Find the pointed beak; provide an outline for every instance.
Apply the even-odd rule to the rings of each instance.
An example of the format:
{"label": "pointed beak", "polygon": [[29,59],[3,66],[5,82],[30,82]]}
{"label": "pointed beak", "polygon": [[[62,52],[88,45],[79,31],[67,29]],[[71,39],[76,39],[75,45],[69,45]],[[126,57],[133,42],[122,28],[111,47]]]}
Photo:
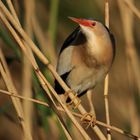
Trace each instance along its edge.
{"label": "pointed beak", "polygon": [[80,25],[91,27],[91,26],[95,26],[96,23],[93,21],[86,19],[76,18],[72,17],[68,17],[68,18],[77,23]]}

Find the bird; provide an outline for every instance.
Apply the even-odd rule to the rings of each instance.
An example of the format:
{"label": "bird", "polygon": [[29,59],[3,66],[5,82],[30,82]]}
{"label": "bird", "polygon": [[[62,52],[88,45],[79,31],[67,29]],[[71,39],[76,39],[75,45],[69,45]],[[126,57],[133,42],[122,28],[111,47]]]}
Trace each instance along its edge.
{"label": "bird", "polygon": [[[92,19],[81,18],[69,17],[72,21],[78,24],[78,25],[74,31],[70,34],[64,42],[60,50],[57,63],[57,67],[56,70],[59,75],[73,92],[77,93],[77,96],[80,97],[86,93],[89,89],[94,89],[95,86],[105,78],[111,67],[114,60],[115,54],[115,40],[113,35],[107,27],[99,21]],[[59,94],[63,94],[65,93],[63,89],[55,79],[55,89],[58,95]],[[66,100],[70,102],[70,99]]]}

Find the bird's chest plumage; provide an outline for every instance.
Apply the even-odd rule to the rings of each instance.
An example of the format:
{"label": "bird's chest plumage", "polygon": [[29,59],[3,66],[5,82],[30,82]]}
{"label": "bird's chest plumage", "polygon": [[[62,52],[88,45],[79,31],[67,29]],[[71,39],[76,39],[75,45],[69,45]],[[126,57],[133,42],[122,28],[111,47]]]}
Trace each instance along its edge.
{"label": "bird's chest plumage", "polygon": [[67,81],[68,85],[76,92],[80,93],[86,90],[86,89],[94,87],[98,81],[102,80],[105,76],[107,71],[106,71],[102,65],[100,66],[97,61],[94,57],[94,56],[87,55],[86,51],[85,50],[84,46],[77,46],[79,47],[74,47],[72,54],[71,64],[73,68],[69,75],[68,74]]}

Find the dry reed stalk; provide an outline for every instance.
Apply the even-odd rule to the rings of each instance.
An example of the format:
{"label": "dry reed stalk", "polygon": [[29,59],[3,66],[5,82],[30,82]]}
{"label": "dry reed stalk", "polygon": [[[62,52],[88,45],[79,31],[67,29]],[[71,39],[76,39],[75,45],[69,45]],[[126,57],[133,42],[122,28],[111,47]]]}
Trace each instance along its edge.
{"label": "dry reed stalk", "polygon": [[[140,140],[140,138],[139,137],[132,134],[121,129],[111,125],[109,125],[97,120],[97,124],[110,129],[115,131],[116,132],[120,133],[121,134],[126,135],[126,136],[135,140]],[[46,107],[50,107],[49,104],[46,103],[46,102],[30,98],[21,96],[20,95],[16,95],[12,93],[8,92],[10,91],[1,90],[0,88],[0,93],[10,96],[12,96],[16,98],[22,99],[23,100],[27,100],[38,104],[42,105]],[[80,114],[72,111],[72,114],[79,118],[80,118],[83,116]],[[57,106],[57,109],[62,112],[65,112],[63,108],[59,106]],[[90,121],[89,118],[85,118],[89,121]]]}
{"label": "dry reed stalk", "polygon": [[51,47],[55,47],[56,43],[55,45],[56,39],[56,35],[57,21],[58,15],[59,11],[58,13],[59,5],[59,0],[51,0],[51,6],[50,11],[49,22],[48,33],[50,40]]}
{"label": "dry reed stalk", "polygon": [[131,1],[125,0],[123,0],[131,10],[139,19],[140,17],[140,12]]}
{"label": "dry reed stalk", "polygon": [[11,0],[6,0],[6,1],[11,12],[17,23],[20,25],[20,23],[17,15],[12,3]]}
{"label": "dry reed stalk", "polygon": [[[33,55],[31,51],[31,49],[30,51],[28,47],[27,50],[28,52],[32,58],[32,60],[35,64],[36,63],[34,57],[33,59]],[[61,125],[63,125],[63,129],[64,129],[64,126],[62,122],[61,121]],[[23,44],[26,45],[25,41],[23,41]],[[68,133],[64,132],[66,133],[66,136],[68,136]],[[27,121],[27,123],[29,126],[28,122],[30,121]],[[70,137],[69,135],[68,140]],[[67,129],[64,130],[65,132],[66,130]],[[31,116],[30,119],[32,118]],[[30,129],[27,130],[29,131]],[[28,115],[28,113],[26,114]],[[26,127],[28,128],[30,127]],[[28,117],[29,117],[30,116],[28,116]],[[60,119],[59,118],[59,120],[60,120]]]}
{"label": "dry reed stalk", "polygon": [[[124,15],[122,14],[126,14],[122,12],[124,12],[123,10],[120,6],[120,8],[121,8],[120,10],[122,9],[121,15],[122,19],[123,23],[124,31],[126,43],[126,53],[129,58],[132,61],[130,62],[133,70],[134,75],[136,82],[139,92],[140,95],[140,83],[139,78],[140,80],[140,75],[139,68],[140,70],[139,61],[138,55],[134,46],[134,42],[133,31],[131,31],[132,27],[131,29],[132,25],[128,25],[132,22],[126,24],[126,20],[128,19],[122,17]],[[138,9],[136,10],[135,10],[136,8],[132,2],[132,1],[127,2],[126,0],[125,2],[129,7],[130,8],[129,11],[131,10],[138,18],[140,17],[140,13]],[[126,9],[126,5],[125,7],[124,3],[121,2],[121,3],[120,5],[120,3],[118,4],[121,6],[122,3],[122,6]]]}
{"label": "dry reed stalk", "polygon": [[[23,71],[22,76],[22,95],[26,97],[32,97],[32,78],[31,80],[32,76],[32,69],[31,65],[26,57],[24,55],[23,60],[23,67],[22,71],[23,69],[22,73]],[[31,102],[25,101],[23,103],[23,107],[25,114],[25,123],[27,124],[28,128],[28,129],[31,133],[32,125],[33,109],[33,106]]]}
{"label": "dry reed stalk", "polygon": [[[55,96],[58,101],[60,104],[64,109],[67,114],[78,129],[81,133],[82,136],[86,139],[90,139],[86,132],[84,130],[76,120],[69,110],[67,109],[66,105],[64,105],[61,101],[60,97],[57,94],[53,89],[49,83],[48,83],[43,75],[40,71],[35,61],[31,55],[29,54],[24,45],[17,34],[16,33],[13,29],[11,25],[10,25],[5,17],[2,13],[1,11],[0,13],[0,17],[3,22],[9,30],[10,31],[12,35],[15,39],[19,45],[30,61],[31,62],[34,69],[37,75],[37,77],[38,77],[43,88],[46,92],[47,94],[48,92],[48,96],[49,98],[47,99],[53,99],[50,97],[51,95],[47,87],[47,86],[52,90],[50,91],[54,91],[51,93],[55,93]],[[58,111],[54,109],[56,108],[52,106],[52,107],[55,111],[57,114],[58,116],[59,112],[56,112]],[[54,102],[52,102],[51,105],[54,105]],[[60,115],[59,117],[61,117]]]}
{"label": "dry reed stalk", "polygon": [[[33,63],[35,63],[35,66],[37,65],[33,57],[33,55],[30,54],[30,52],[29,53],[27,48],[27,53],[28,53],[28,55],[31,57]],[[52,107],[55,111],[56,112],[60,120],[61,120],[61,123],[63,123],[64,124],[63,120],[62,119],[60,119],[61,117],[60,115],[58,115],[59,113],[57,110],[55,110],[55,108]],[[22,44],[22,41],[20,41],[20,39],[18,38],[18,36],[16,36],[19,42],[20,42],[20,46],[21,44],[24,46],[25,43]],[[47,90],[48,93],[50,91],[45,88]],[[63,125],[63,128],[64,128],[64,125]],[[68,136],[67,134],[66,136]],[[52,99],[51,97],[50,98]],[[50,93],[49,93],[50,94]],[[29,131],[29,130],[28,130]],[[67,133],[68,134],[68,133]]]}
{"label": "dry reed stalk", "polygon": [[[31,84],[32,83],[31,80],[32,71],[31,66],[26,57],[24,55],[23,60],[23,76],[22,87],[23,91],[22,89],[22,94],[26,97],[32,97]],[[31,102],[25,101],[23,103],[24,115],[25,119],[25,123],[29,132],[30,133],[31,133],[32,123],[32,114],[33,106]],[[31,33],[32,35],[31,27],[30,23],[31,23],[30,19],[32,15],[33,11],[34,8],[33,3],[32,1],[28,2],[24,1],[25,3],[25,25],[26,23],[25,27],[28,34],[28,35],[32,36]],[[20,26],[21,26],[16,13],[12,3],[11,0],[7,0],[7,3],[10,10],[13,16],[19,25]],[[32,7],[28,8],[28,6],[29,5]],[[29,51],[31,51],[30,48]]]}
{"label": "dry reed stalk", "polygon": [[[56,104],[53,99],[50,92],[52,87],[51,86],[50,84],[46,79],[43,74],[39,71],[35,71],[39,80],[41,85],[42,85],[42,87],[47,94],[48,99],[50,106],[54,111],[57,115],[59,121],[61,121],[61,124],[65,134],[67,135],[64,135],[68,138],[66,139],[70,139],[71,137],[71,135],[65,124],[63,120],[63,115],[62,117],[58,109]],[[69,115],[69,110],[68,113],[67,113],[70,118],[70,119],[74,119],[72,121],[75,125],[77,129],[78,127],[78,130],[82,128],[81,127],[78,123],[77,124],[74,117]],[[85,132],[84,131],[85,130],[80,130],[85,134],[81,135],[86,139],[88,139],[88,134],[87,136]],[[60,103],[62,107],[66,112],[67,108],[68,107],[64,108],[62,104],[63,104],[62,102]]]}
{"label": "dry reed stalk", "polygon": [[[22,66],[23,64],[22,68],[23,66],[22,73],[22,95],[25,97],[30,97],[34,96],[32,94],[32,68],[30,63],[27,58],[24,54],[23,52],[23,59]],[[25,30],[30,37],[32,38],[33,33],[32,32],[31,20],[32,16],[34,13],[34,2],[33,0],[27,1],[29,0],[24,0],[25,14],[24,20],[25,22],[24,26]],[[32,120],[33,114],[33,104],[31,102],[25,101],[23,103],[23,107],[25,114],[25,123],[27,124],[28,128],[29,131],[32,132],[32,128],[33,124]],[[30,48],[27,47],[27,48],[30,54],[31,53],[32,53]],[[27,45],[26,42],[23,44]]]}
{"label": "dry reed stalk", "polygon": [[68,140],[72,140],[72,136],[70,134],[70,132],[69,134],[66,128],[65,128],[61,121],[61,120],[58,119],[63,129],[66,136]]}
{"label": "dry reed stalk", "polygon": [[[104,96],[105,106],[106,118],[106,122],[109,126],[110,125],[110,121],[109,110],[108,95],[109,81],[109,74],[107,74],[107,75],[104,82]],[[105,24],[109,29],[109,0],[105,0]],[[111,140],[111,134],[110,129],[107,129],[107,139],[110,140]]]}
{"label": "dry reed stalk", "polygon": [[[64,89],[67,92],[71,90],[67,87],[67,86],[56,72],[54,68],[50,63],[49,65],[49,61],[46,58],[39,50],[32,41],[27,35],[22,28],[18,25],[9,12],[1,1],[0,2],[0,8],[5,15],[11,23],[22,37],[32,49],[34,53],[38,56],[41,61],[48,66],[48,68]],[[100,139],[105,140],[106,140],[105,136],[103,134],[97,126],[95,126],[91,128],[94,129],[95,133],[97,134]],[[79,103],[78,110],[79,110],[81,114],[83,114],[87,113],[83,106],[80,104]],[[66,109],[64,105],[65,104],[61,104],[63,103],[59,101],[61,100],[60,98],[56,93],[55,91],[54,94],[55,92],[55,96],[61,105]],[[72,92],[70,92],[69,95],[69,96],[71,99],[75,97],[74,96]],[[74,102],[75,106],[78,102],[78,100],[75,99]],[[67,109],[66,112],[69,115],[71,115],[70,112],[69,113]],[[26,53],[25,48],[23,48],[23,49]],[[37,71],[36,67],[33,68]],[[4,19],[4,23],[6,22],[5,19]],[[2,16],[1,14],[1,17],[2,18],[5,18],[3,17]],[[32,61],[31,63],[33,64]],[[86,133],[81,133],[84,134]],[[87,136],[86,134],[85,136]],[[16,36],[17,38],[17,35]]]}
{"label": "dry reed stalk", "polygon": [[[18,95],[18,93],[13,83],[12,79],[10,75],[10,73],[8,69],[8,67],[5,60],[1,49],[0,50],[0,68],[1,74],[6,85],[9,91],[10,92],[16,94],[14,95]],[[26,125],[25,122],[24,114],[21,103],[19,99],[16,99],[11,96],[12,101],[15,108],[20,122],[23,130],[23,138],[28,140],[32,140],[32,138],[31,134],[28,130]]]}
{"label": "dry reed stalk", "polygon": [[63,104],[60,98],[50,84],[43,75],[40,71],[37,71],[37,77],[38,75],[40,79],[41,78],[40,82],[41,82],[42,87],[46,92],[46,85],[48,87],[51,92],[51,94],[52,92],[54,96],[60,104],[61,106],[65,111],[66,114],[67,112],[67,114],[77,128],[82,135],[84,139],[85,139],[89,140],[90,138],[81,126],[74,117],[69,110],[65,104]]}
{"label": "dry reed stalk", "polygon": [[0,93],[4,93],[4,94],[18,98],[24,100],[30,101],[38,104],[43,105],[47,107],[49,107],[49,104],[45,102],[35,99],[29,97],[25,97],[20,95],[15,95],[15,94],[8,91],[7,91],[0,89]]}
{"label": "dry reed stalk", "polygon": [[131,99],[133,98],[129,99],[128,103],[129,105],[129,116],[132,129],[131,128],[132,133],[139,135],[140,135],[140,128],[139,124],[140,124],[139,116],[137,112],[137,108],[135,107],[136,103],[135,104],[134,100]]}
{"label": "dry reed stalk", "polygon": [[[108,97],[108,93],[109,79],[109,75],[108,73],[105,79],[104,86],[104,96],[105,106],[106,118],[106,122],[109,126],[110,125],[110,121],[109,110],[109,106]],[[107,136],[108,140],[111,140],[111,134],[110,129],[107,129]]]}
{"label": "dry reed stalk", "polygon": [[[37,17],[35,13],[34,15],[32,18],[32,22],[31,22],[33,30],[34,33],[40,45],[41,50],[50,60],[53,65],[56,65],[56,56],[55,47],[50,45],[51,44],[49,38],[46,40],[46,38],[47,38],[43,32],[43,30],[42,30],[40,25],[37,19]],[[36,11],[34,11],[35,12],[36,14]]]}
{"label": "dry reed stalk", "polygon": [[[140,80],[139,82],[140,75],[139,68],[140,70],[138,57],[134,44],[133,27],[133,15],[129,8],[120,0],[118,0],[118,2],[120,10],[122,21],[124,32],[125,41],[126,43],[125,50],[127,58],[127,68],[129,84],[133,83],[132,82],[132,72],[134,77],[134,78],[136,82],[137,88],[138,86],[139,93],[140,95]],[[134,126],[134,118],[133,118],[135,115],[136,122],[139,122],[138,113],[133,111],[128,110],[131,118],[131,125],[133,133],[137,133],[138,134],[140,130],[140,126],[139,125]],[[134,97],[131,92],[129,95],[131,99],[131,100],[135,98]],[[132,112],[136,114],[131,114]],[[131,3],[133,2],[132,0]],[[137,126],[137,128],[135,127]]]}
{"label": "dry reed stalk", "polygon": [[50,43],[49,38],[46,42],[46,38],[45,35],[44,35],[42,30],[37,19],[36,15],[35,14],[32,18],[32,23],[33,31],[40,45],[41,50],[50,60],[51,62],[55,67],[56,63],[56,56],[55,47],[51,46],[50,48],[49,41]]}
{"label": "dry reed stalk", "polygon": [[[56,72],[54,68],[49,62],[47,59],[40,51],[28,36],[20,26],[18,25],[9,12],[0,0],[0,7],[9,20],[13,25],[15,28],[23,38],[23,39],[27,41],[28,44],[36,55],[37,55],[42,62],[43,63],[47,66],[54,76],[60,83],[67,93],[68,90],[69,92],[70,90],[60,77]],[[80,111],[84,113],[86,113],[85,109],[79,105]],[[70,95],[71,98],[74,98],[74,96],[72,92]],[[75,104],[79,103],[77,102],[79,101],[75,100]],[[25,48],[23,46],[23,48],[25,52]]]}

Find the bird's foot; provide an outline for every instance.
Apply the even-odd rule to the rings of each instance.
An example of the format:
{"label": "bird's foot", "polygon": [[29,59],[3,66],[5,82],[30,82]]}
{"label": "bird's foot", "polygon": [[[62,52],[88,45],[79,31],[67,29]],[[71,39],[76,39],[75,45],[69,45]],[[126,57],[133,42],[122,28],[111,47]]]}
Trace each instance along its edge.
{"label": "bird's foot", "polygon": [[[66,95],[66,102],[68,106],[73,105],[74,105],[74,109],[76,109],[79,105],[81,102],[81,101],[78,97],[76,93],[72,90],[67,91],[64,95]],[[71,99],[70,100],[69,94],[72,93],[74,94],[74,97]]]}
{"label": "bird's foot", "polygon": [[96,119],[95,115],[94,115],[91,113],[85,113],[81,119],[82,123],[88,123],[87,127],[85,128],[88,129],[91,125],[91,127],[95,125],[96,123]]}

